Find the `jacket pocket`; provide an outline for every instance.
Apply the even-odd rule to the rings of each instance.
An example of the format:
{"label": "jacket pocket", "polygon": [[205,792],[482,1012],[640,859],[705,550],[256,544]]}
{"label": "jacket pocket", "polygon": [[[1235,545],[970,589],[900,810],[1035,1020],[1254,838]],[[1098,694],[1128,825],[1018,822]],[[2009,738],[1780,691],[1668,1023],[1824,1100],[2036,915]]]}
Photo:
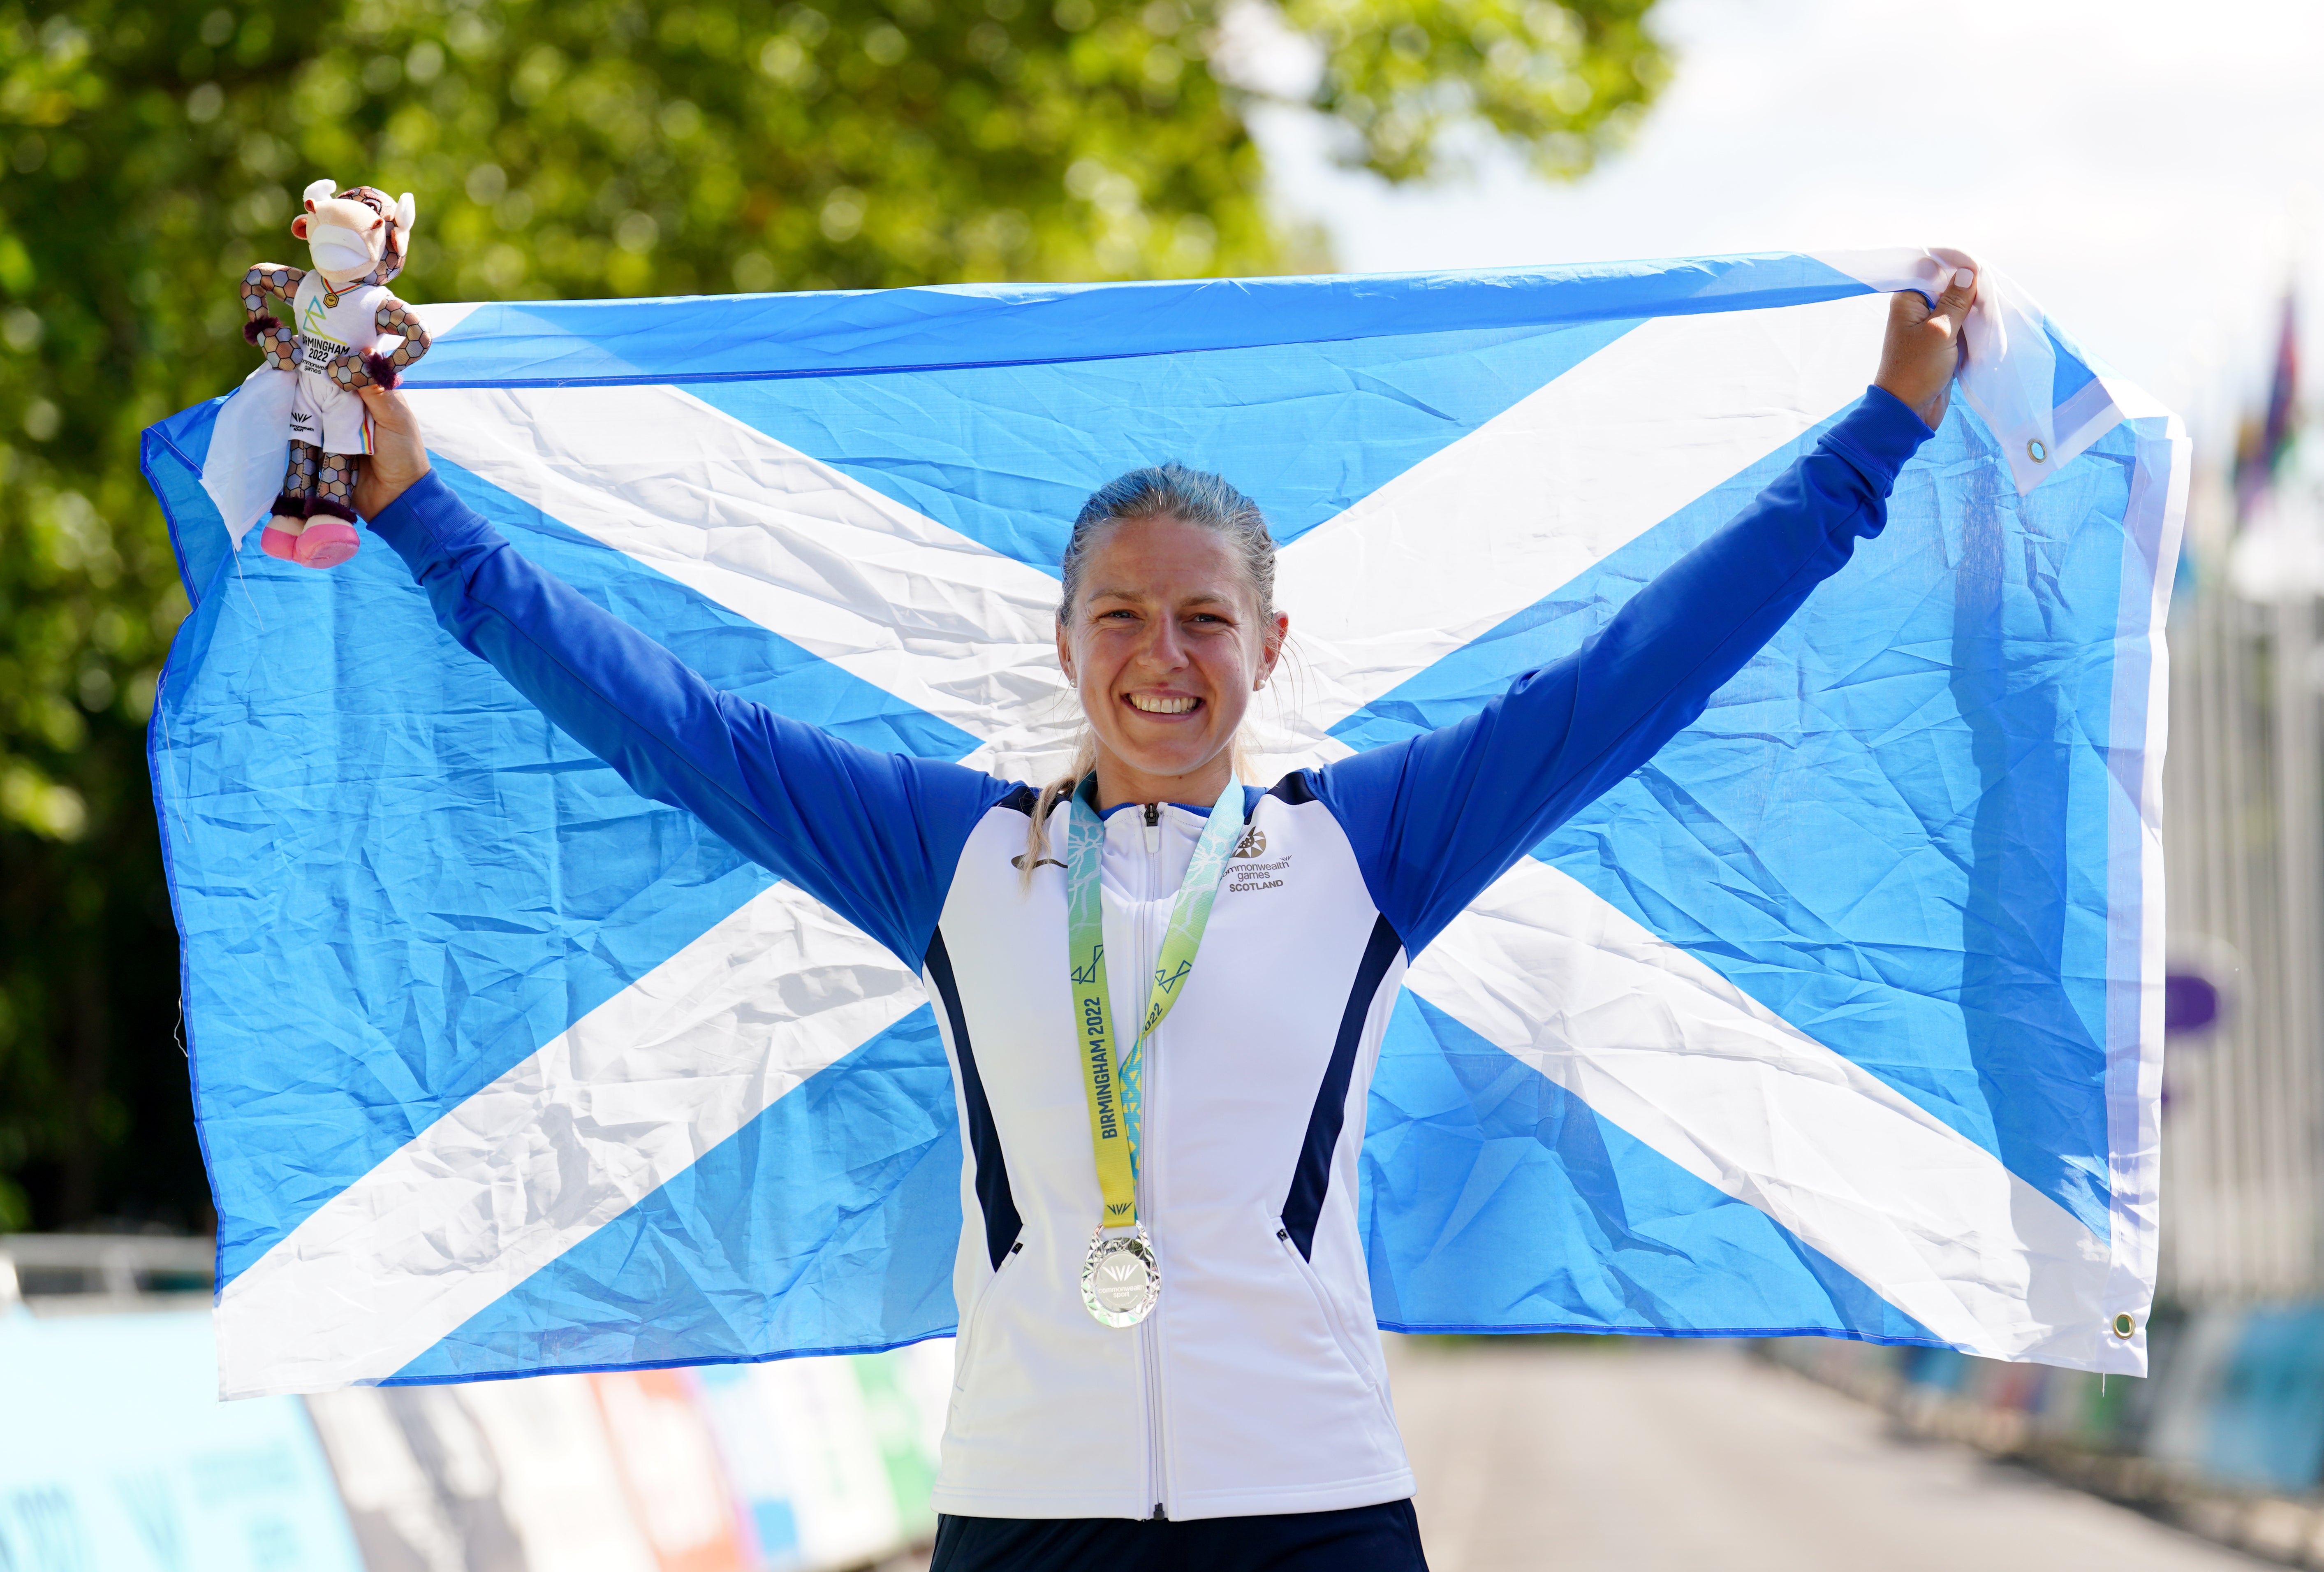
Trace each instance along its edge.
{"label": "jacket pocket", "polygon": [[1280,1249],[1315,1301],[1328,1331],[1347,1363],[1352,1366],[1374,1396],[1385,1405],[1387,1399],[1375,1368],[1374,1361],[1364,1353],[1347,1327],[1313,1265],[1290,1240],[1286,1228],[1277,1222],[1275,1234]]}
{"label": "jacket pocket", "polygon": [[1015,1270],[1025,1251],[1022,1240],[1018,1241],[996,1269],[967,1314],[956,1342],[954,1392],[964,1392],[973,1358],[984,1339],[982,1335],[991,1319],[996,1297],[1017,1274]]}

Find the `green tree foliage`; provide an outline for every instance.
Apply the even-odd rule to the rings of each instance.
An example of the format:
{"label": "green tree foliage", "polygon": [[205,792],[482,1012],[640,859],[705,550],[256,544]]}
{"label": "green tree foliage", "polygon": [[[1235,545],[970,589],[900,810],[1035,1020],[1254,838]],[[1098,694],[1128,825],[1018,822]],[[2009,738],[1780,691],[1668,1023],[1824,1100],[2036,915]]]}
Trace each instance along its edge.
{"label": "green tree foliage", "polygon": [[1310,105],[1341,122],[1349,134],[1347,161],[1398,181],[1437,175],[1464,131],[1486,131],[1527,155],[1536,171],[1554,178],[1586,173],[1600,148],[1626,138],[1665,78],[1668,64],[1644,24],[1651,2],[1549,5],[1541,0],[1284,0],[1286,25],[1320,46],[1323,67]]}
{"label": "green tree foliage", "polygon": [[238,335],[237,280],[253,261],[303,261],[287,230],[300,189],[317,177],[416,192],[420,221],[400,291],[414,301],[899,285],[1006,278],[1066,280],[1268,272],[1322,261],[1320,245],[1270,215],[1236,41],[1266,36],[1315,63],[1309,107],[1338,122],[1347,159],[1394,180],[1430,177],[1471,133],[1504,139],[1548,172],[1572,174],[1628,131],[1665,71],[1638,0],[1240,0],[1232,15],[1213,0],[720,0],[660,5],[614,0],[253,0],[244,4],[0,0],[0,1228],[143,1212],[186,1225],[205,1221],[176,1016],[177,961],[142,752],[166,642],[186,606],[164,529],[135,469],[137,432],[161,415],[227,389],[257,363]]}

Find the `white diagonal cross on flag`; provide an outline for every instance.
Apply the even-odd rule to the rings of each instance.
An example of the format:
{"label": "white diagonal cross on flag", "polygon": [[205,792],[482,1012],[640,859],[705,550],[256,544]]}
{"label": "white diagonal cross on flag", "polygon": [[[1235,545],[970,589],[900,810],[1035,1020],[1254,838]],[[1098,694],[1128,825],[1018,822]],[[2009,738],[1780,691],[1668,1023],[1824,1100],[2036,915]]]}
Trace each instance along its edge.
{"label": "white diagonal cross on flag", "polygon": [[[225,1289],[217,1327],[226,1394],[327,1388],[388,1377],[824,1068],[923,1003],[918,981],[864,935],[790,885],[776,885],[558,1035],[308,1217]],[[2107,1247],[1984,1151],[1554,869],[1524,859],[1416,960],[1409,986],[1700,1179],[1759,1208],[1944,1339],[1989,1354],[2098,1358]],[[1302,648],[1307,689],[1268,762],[1283,769],[1344,754],[1328,730],[1843,408],[1862,391],[1884,301],[1868,295],[1812,306],[1653,319],[1282,550],[1277,591]],[[1056,583],[669,386],[417,391],[411,393],[438,452],[527,503],[981,741],[970,766],[1035,781],[1056,770],[1077,717],[1051,649]],[[2081,1260],[2086,1271],[2029,1287],[2028,1258]],[[745,1035],[720,1023],[770,1006],[782,1026]]]}

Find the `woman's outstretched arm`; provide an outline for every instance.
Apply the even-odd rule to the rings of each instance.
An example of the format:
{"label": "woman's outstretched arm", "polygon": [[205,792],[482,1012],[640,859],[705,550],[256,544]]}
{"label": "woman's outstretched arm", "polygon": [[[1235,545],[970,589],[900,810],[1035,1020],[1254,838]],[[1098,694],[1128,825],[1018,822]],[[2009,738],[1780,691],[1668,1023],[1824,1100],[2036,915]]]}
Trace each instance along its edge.
{"label": "woman's outstretched arm", "polygon": [[1425,946],[1471,899],[1567,818],[1637,769],[1702,712],[1710,698],[1770,640],[1821,582],[1847,564],[1857,540],[1879,534],[1895,476],[1943,417],[1958,349],[1958,327],[1974,300],[1974,281],[1964,274],[1934,302],[1901,295],[1893,306],[1878,381],[1816,446],[1733,521],[1640,589],[1574,653],[1522,676],[1476,715],[1427,735],[1356,755],[1315,772],[1314,788],[1350,835],[1376,902],[1413,954]]}
{"label": "woman's outstretched arm", "polygon": [[527,559],[429,469],[415,418],[401,395],[373,386],[362,390],[378,437],[357,492],[357,510],[404,559],[432,602],[438,620],[463,646],[488,661],[563,731],[616,770],[641,794],[692,811],[738,850],[832,906],[918,970],[959,855],[975,821],[1010,788],[969,768],[861,747],[715,688],[665,649]]}

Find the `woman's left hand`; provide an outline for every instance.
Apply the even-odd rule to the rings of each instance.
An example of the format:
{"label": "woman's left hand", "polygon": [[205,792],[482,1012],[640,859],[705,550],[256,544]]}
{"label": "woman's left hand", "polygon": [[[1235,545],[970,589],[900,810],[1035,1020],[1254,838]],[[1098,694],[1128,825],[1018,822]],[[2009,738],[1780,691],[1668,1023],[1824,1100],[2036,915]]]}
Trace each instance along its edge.
{"label": "woman's left hand", "polygon": [[1977,296],[1978,280],[1972,269],[1956,268],[1949,286],[1938,295],[1934,307],[1915,290],[1893,294],[1876,384],[1912,408],[1933,431],[1941,424],[1949,404],[1951,384],[1965,353],[1963,329]]}
{"label": "woman's left hand", "polygon": [[357,513],[366,521],[374,519],[430,468],[417,417],[401,393],[370,382],[356,390],[372,419],[374,451],[360,467],[354,501]]}

